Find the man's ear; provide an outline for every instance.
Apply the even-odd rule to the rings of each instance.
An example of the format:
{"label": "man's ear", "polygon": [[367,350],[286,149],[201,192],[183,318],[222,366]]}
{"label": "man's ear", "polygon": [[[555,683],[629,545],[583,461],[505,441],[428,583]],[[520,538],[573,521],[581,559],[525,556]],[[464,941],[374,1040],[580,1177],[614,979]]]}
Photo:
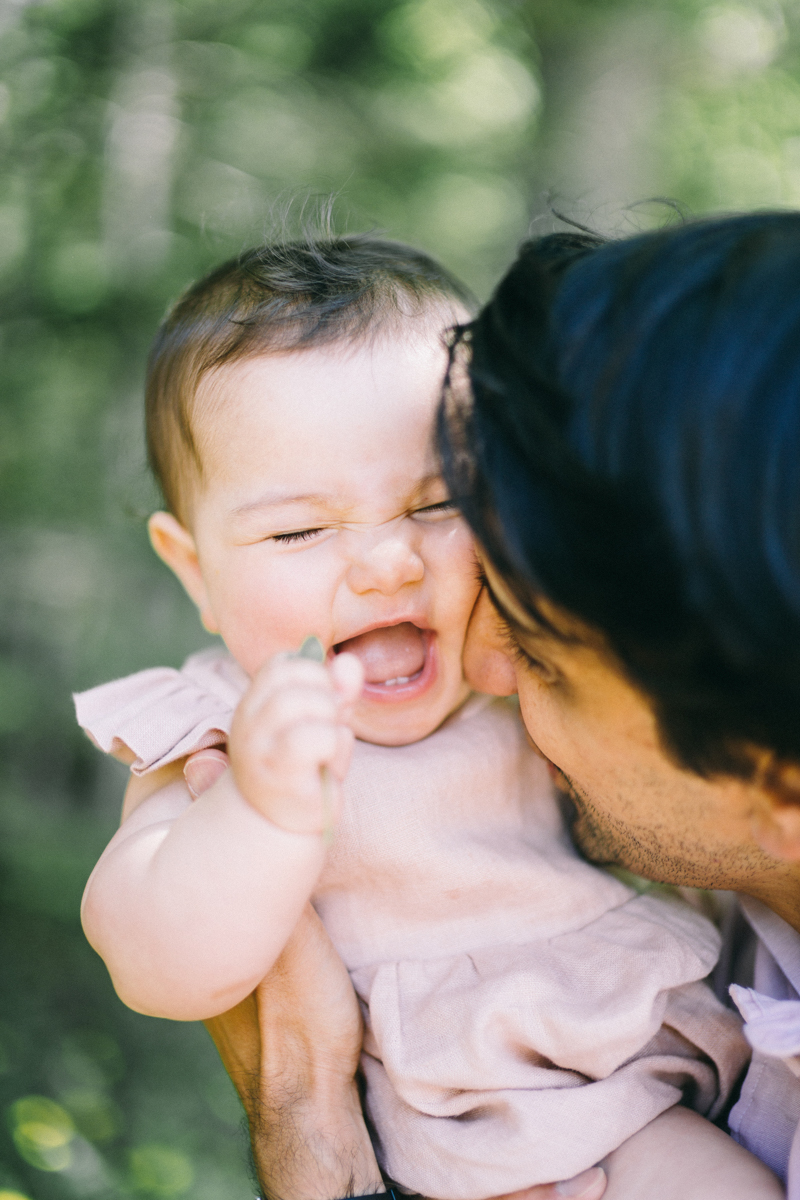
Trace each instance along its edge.
{"label": "man's ear", "polygon": [[774,857],[785,861],[800,862],[800,764],[786,761],[778,761],[770,756],[765,766],[759,771],[757,787],[758,794],[751,820],[753,836],[762,849]]}
{"label": "man's ear", "polygon": [[169,512],[160,511],[153,514],[148,521],[148,530],[152,546],[157,554],[176,575],[197,607],[203,625],[210,633],[219,633],[219,627],[213,614],[200,567],[195,541],[190,532]]}

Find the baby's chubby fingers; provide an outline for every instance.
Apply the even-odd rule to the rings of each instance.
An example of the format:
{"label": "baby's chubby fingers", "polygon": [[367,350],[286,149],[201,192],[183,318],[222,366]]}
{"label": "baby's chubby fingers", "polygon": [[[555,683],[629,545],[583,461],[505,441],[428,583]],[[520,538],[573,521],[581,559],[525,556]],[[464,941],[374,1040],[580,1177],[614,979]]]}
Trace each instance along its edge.
{"label": "baby's chubby fingers", "polygon": [[339,740],[336,754],[329,764],[332,772],[339,780],[343,780],[349,765],[354,737],[351,729],[343,723],[351,720],[355,705],[362,692],[364,681],[364,669],[359,659],[354,654],[344,653],[329,661],[328,669],[339,703]]}
{"label": "baby's chubby fingers", "polygon": [[292,832],[320,833],[338,812],[340,799],[337,781],[346,773],[352,746],[352,732],[344,723],[361,686],[359,665],[333,663],[330,670],[310,660],[281,655],[268,662],[257,674],[235,714],[229,742],[231,764],[238,787],[245,798],[272,822]]}
{"label": "baby's chubby fingers", "polygon": [[254,676],[248,689],[240,701],[239,708],[243,713],[254,713],[266,703],[289,687],[307,687],[329,696],[332,700],[336,701],[335,688],[331,674],[323,664],[291,654],[281,652],[268,660]]}
{"label": "baby's chubby fingers", "polygon": [[364,680],[364,671],[361,661],[352,653],[342,653],[333,658],[328,665],[328,670],[341,706],[340,713],[343,719],[349,719],[353,707],[357,701],[363,688]]}

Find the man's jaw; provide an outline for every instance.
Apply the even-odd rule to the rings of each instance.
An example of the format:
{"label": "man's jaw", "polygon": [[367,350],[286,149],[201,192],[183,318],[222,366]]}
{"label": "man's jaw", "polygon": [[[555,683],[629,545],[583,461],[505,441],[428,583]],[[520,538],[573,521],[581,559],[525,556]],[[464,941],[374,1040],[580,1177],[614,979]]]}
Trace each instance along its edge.
{"label": "man's jaw", "polygon": [[545,758],[548,772],[558,793],[561,808],[575,846],[588,861],[598,866],[620,865],[624,858],[624,853],[617,839],[613,838],[603,824],[598,821],[598,816],[571,779],[549,759]]}

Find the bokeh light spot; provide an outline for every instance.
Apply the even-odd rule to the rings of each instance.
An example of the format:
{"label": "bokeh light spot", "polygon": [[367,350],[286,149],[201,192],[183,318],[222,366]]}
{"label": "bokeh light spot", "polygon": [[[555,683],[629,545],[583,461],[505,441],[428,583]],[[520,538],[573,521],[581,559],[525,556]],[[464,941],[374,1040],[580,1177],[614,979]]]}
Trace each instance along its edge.
{"label": "bokeh light spot", "polygon": [[436,62],[480,48],[491,35],[496,20],[488,8],[477,0],[412,0],[389,16],[384,23],[382,32],[386,40],[401,57],[412,57],[424,62]]}
{"label": "bokeh light spot", "polygon": [[170,1147],[156,1144],[148,1144],[136,1148],[130,1152],[129,1159],[132,1186],[138,1191],[150,1196],[167,1198],[181,1194],[191,1186],[194,1176],[193,1168],[189,1160],[183,1153]]}
{"label": "bokeh light spot", "polygon": [[11,1107],[10,1112],[13,1139],[20,1156],[31,1165],[43,1171],[59,1172],[69,1167],[72,1161],[71,1142],[75,1135],[75,1127],[69,1115],[64,1108],[47,1097],[32,1095],[18,1099]]}
{"label": "bokeh light spot", "polygon": [[701,26],[701,38],[707,50],[720,66],[729,69],[763,69],[774,59],[781,41],[782,26],[775,21],[771,21],[757,8],[743,5],[713,6],[706,13]]}

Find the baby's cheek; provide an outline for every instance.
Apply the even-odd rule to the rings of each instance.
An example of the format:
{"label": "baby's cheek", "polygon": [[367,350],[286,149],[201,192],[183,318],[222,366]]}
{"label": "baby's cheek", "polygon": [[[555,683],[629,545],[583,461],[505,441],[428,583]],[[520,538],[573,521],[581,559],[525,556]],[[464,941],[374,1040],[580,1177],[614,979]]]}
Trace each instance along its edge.
{"label": "baby's cheek", "polygon": [[225,618],[221,623],[221,634],[231,654],[251,678],[276,654],[296,650],[309,635],[318,636],[326,645],[330,639],[334,590],[327,563],[314,570],[301,564],[299,555],[296,560],[273,564],[275,569],[242,574],[227,584]]}
{"label": "baby's cheek", "polygon": [[450,527],[432,535],[426,556],[429,568],[434,576],[434,585],[450,608],[457,610],[471,610],[480,589],[480,569],[474,539],[466,524],[460,519]]}

